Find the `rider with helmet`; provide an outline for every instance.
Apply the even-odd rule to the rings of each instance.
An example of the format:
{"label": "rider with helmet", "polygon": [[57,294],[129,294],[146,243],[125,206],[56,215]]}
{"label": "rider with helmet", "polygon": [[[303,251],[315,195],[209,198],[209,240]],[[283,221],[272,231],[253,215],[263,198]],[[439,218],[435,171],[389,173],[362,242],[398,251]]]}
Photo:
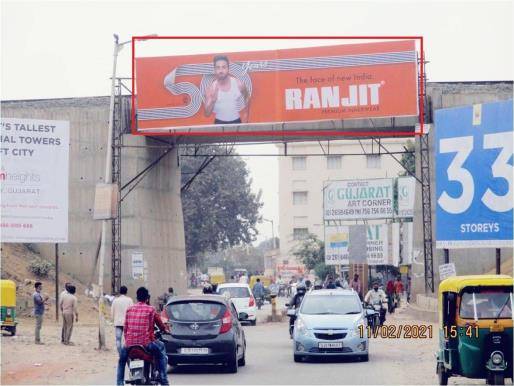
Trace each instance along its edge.
{"label": "rider with helmet", "polygon": [[[296,293],[292,298],[289,303],[289,308],[297,310],[300,306],[305,295],[307,291],[305,284],[301,283],[299,284],[298,284],[296,289]],[[289,329],[291,337],[293,333],[294,325],[296,319],[296,315],[290,315],[290,319],[289,324],[290,325]]]}
{"label": "rider with helmet", "polygon": [[212,285],[209,283],[205,283],[202,291],[204,295],[205,294],[213,294],[214,292]]}

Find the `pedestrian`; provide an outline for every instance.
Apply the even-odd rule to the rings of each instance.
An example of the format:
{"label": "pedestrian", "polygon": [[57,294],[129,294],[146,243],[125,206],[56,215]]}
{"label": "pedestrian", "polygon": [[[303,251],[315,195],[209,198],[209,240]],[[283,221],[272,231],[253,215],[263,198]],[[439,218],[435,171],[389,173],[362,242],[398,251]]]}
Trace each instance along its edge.
{"label": "pedestrian", "polygon": [[32,296],[34,304],[34,314],[36,322],[35,327],[35,344],[41,345],[44,344],[41,340],[40,333],[42,327],[43,317],[45,309],[45,305],[48,300],[48,296],[42,294],[43,287],[41,282],[35,282],[35,291]]}
{"label": "pedestrian", "polygon": [[[69,293],[69,288],[71,284],[70,282],[66,282],[63,291],[60,293],[59,298],[59,305],[62,298],[65,294]],[[61,343],[65,342],[64,341],[64,329],[62,329],[61,338]]]}
{"label": "pedestrian", "polygon": [[411,291],[411,277],[409,276],[407,276],[406,290],[407,298],[407,302],[410,303]]}
{"label": "pedestrian", "polygon": [[119,354],[121,354],[122,342],[122,338],[124,329],[126,312],[129,307],[133,305],[133,301],[130,297],[126,296],[128,291],[126,286],[120,286],[120,295],[113,300],[111,307],[111,317],[113,321],[115,327],[115,331],[116,347]]}
{"label": "pedestrian", "polygon": [[354,274],[354,277],[350,286],[351,286],[352,289],[358,293],[360,299],[362,300],[363,298],[362,291],[362,287],[360,279],[358,274]]}
{"label": "pedestrian", "polygon": [[70,341],[72,333],[74,321],[74,316],[77,323],[78,321],[78,312],[77,299],[75,295],[76,291],[76,287],[73,285],[69,285],[67,293],[63,294],[60,300],[59,305],[62,313],[63,319],[62,333],[64,345],[74,345],[74,343]]}
{"label": "pedestrian", "polygon": [[398,275],[397,280],[394,284],[395,296],[397,304],[397,307],[400,307],[401,296],[402,296],[404,288],[403,284],[401,280],[401,276],[399,276]]}

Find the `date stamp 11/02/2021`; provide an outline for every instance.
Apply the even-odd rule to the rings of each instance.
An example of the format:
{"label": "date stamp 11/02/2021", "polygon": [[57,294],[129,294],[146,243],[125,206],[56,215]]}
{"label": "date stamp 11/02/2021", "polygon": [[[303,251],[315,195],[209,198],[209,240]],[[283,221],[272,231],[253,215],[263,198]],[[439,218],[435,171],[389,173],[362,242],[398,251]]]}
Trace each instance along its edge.
{"label": "date stamp 11/02/2021", "polygon": [[[433,339],[433,325],[401,325],[385,325],[374,328],[370,326],[359,325],[359,334],[361,338],[365,337],[370,338],[399,339]],[[456,325],[450,327],[445,326],[443,330],[446,339],[460,337],[478,338],[479,331],[478,326],[473,326],[469,325],[462,329],[457,329]]]}

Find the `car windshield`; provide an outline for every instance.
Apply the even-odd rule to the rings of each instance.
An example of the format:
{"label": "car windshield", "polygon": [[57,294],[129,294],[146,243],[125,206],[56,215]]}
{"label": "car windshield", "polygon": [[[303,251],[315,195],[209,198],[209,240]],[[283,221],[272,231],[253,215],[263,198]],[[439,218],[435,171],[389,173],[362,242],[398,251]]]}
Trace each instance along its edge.
{"label": "car windshield", "polygon": [[512,317],[512,293],[498,290],[491,290],[489,291],[482,291],[479,293],[463,293],[460,305],[460,317],[464,319],[496,319],[494,318],[509,319]]}
{"label": "car windshield", "polygon": [[172,303],[167,306],[167,313],[171,320],[184,321],[210,321],[222,318],[225,308],[223,304],[212,302],[193,301],[191,302],[182,302]]}
{"label": "car windshield", "polygon": [[304,298],[300,311],[300,313],[312,315],[337,314],[337,315],[354,314],[358,314],[362,312],[360,302],[358,297],[351,295],[344,295],[326,296],[312,295]]}
{"label": "car windshield", "polygon": [[229,293],[231,298],[248,298],[251,296],[247,287],[223,287],[218,289],[219,294],[224,295],[225,293]]}

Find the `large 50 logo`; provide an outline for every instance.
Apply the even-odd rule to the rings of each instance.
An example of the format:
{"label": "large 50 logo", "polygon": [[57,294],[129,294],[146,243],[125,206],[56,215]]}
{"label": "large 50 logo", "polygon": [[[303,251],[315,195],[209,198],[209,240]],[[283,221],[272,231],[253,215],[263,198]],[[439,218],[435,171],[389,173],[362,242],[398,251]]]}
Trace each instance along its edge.
{"label": "large 50 logo", "polygon": [[[447,212],[453,214],[458,214],[463,213],[469,209],[475,196],[475,182],[472,173],[463,166],[474,148],[474,136],[459,137],[440,139],[439,153],[457,153],[447,169],[447,176],[449,181],[455,181],[461,184],[462,192],[459,197],[452,197],[444,190],[438,200],[438,204]],[[513,150],[513,131],[485,134],[483,138],[483,149],[502,149],[494,162],[491,166],[492,176],[495,178],[502,178],[507,181],[508,185],[507,193],[502,195],[498,194],[488,187],[481,197],[481,202],[491,210],[497,212],[506,212],[513,209],[513,165],[508,163],[512,161]]]}

